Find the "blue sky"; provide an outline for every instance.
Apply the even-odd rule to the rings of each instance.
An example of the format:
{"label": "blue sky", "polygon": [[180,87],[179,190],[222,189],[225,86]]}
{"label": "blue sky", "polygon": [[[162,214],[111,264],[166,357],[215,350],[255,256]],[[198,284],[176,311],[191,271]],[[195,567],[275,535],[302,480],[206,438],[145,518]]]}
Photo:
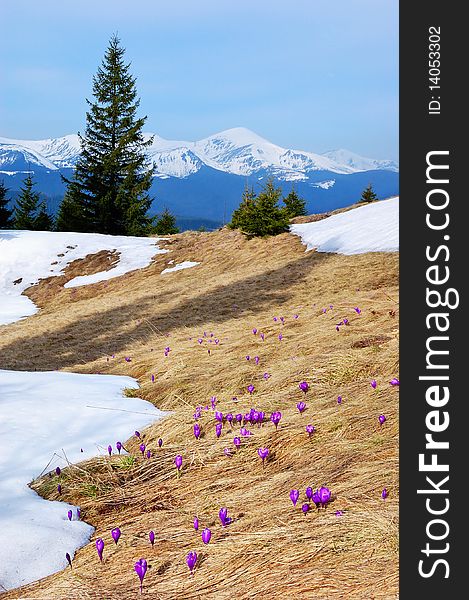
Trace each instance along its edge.
{"label": "blue sky", "polygon": [[40,0],[17,0],[2,4],[2,34],[0,38],[0,136],[22,139],[39,139],[83,131],[87,97],[91,99],[91,82],[112,34],[117,32],[126,50],[141,100],[140,113],[148,116],[145,129],[169,139],[196,140],[230,127],[245,126],[280,146],[318,152],[344,148],[375,158],[398,159],[398,0],[179,0],[175,2],[156,0]]}

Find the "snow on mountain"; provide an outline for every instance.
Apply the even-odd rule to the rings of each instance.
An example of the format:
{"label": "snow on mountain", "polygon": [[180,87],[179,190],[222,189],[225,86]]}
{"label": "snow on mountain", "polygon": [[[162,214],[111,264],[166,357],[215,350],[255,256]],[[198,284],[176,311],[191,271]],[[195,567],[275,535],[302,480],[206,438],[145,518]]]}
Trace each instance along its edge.
{"label": "snow on mountain", "polygon": [[400,170],[397,162],[390,160],[380,160],[363,157],[350,151],[343,149],[336,150],[324,153],[322,156],[326,157],[337,163],[348,166],[357,171],[363,171],[381,169],[394,171],[396,172]]}
{"label": "snow on mountain", "polygon": [[[149,139],[153,134],[153,141],[147,150],[148,157],[155,164],[155,176],[184,178],[197,172],[205,165],[223,172],[244,176],[248,176],[260,171],[268,170],[280,180],[293,181],[307,180],[309,172],[320,171],[327,171],[340,174],[348,174],[371,169],[399,170],[396,163],[365,158],[344,150],[333,151],[322,155],[299,150],[286,149],[272,143],[246,128],[239,127],[226,130],[195,142],[167,140],[155,134],[145,133],[144,138]],[[67,135],[63,137],[34,141],[12,140],[0,137],[0,169],[6,172],[27,170],[28,163],[32,168],[37,165],[52,170],[73,167],[80,153],[79,139],[77,135]]]}
{"label": "snow on mountain", "polygon": [[390,252],[399,250],[399,196],[390,199],[372,203],[352,210],[334,215],[320,221],[292,225],[290,229],[291,233],[299,235],[302,241],[307,247],[306,251],[314,249],[319,252],[330,252],[348,255],[382,251]]}

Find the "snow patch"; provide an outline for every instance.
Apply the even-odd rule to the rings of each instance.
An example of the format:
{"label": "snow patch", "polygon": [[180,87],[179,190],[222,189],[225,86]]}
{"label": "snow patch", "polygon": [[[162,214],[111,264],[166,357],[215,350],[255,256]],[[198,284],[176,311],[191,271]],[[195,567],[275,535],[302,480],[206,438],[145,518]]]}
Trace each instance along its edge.
{"label": "snow patch", "polygon": [[[0,371],[0,586],[10,589],[32,582],[66,567],[65,552],[73,557],[75,550],[88,542],[94,528],[76,517],[76,508],[63,502],[45,501],[28,487],[28,483],[44,471],[48,472],[68,466],[65,457],[72,463],[99,455],[107,456],[107,447],[110,443],[115,451],[116,440],[125,443],[135,429],[142,428],[165,415],[150,403],[137,398],[124,398],[121,391],[125,388],[138,388],[137,382],[129,377],[102,375],[87,375],[62,372],[20,372]],[[66,514],[71,508],[74,520],[69,521]],[[55,476],[54,487],[60,482]],[[67,485],[64,480],[61,484],[65,490]]]}
{"label": "snow patch", "polygon": [[349,255],[362,253],[383,251],[388,252],[399,250],[399,196],[390,199],[376,202],[342,213],[334,215],[317,222],[291,225],[290,229],[291,233],[300,236],[302,241],[307,247],[306,251],[315,249],[319,252],[330,252]]}
{"label": "snow patch", "polygon": [[62,275],[64,268],[74,260],[105,250],[119,252],[119,263],[110,270],[87,276],[77,277],[68,282],[64,287],[76,287],[110,279],[149,265],[154,255],[169,252],[158,247],[157,242],[162,238],[152,238],[117,236],[98,234],[59,232],[7,231],[0,231],[0,324],[7,324],[36,313],[38,309],[30,299],[21,295],[24,290],[42,278]]}
{"label": "snow patch", "polygon": [[161,274],[173,272],[189,268],[196,266],[200,264],[199,262],[184,261],[184,262],[177,264],[173,267],[164,269],[161,273]]}

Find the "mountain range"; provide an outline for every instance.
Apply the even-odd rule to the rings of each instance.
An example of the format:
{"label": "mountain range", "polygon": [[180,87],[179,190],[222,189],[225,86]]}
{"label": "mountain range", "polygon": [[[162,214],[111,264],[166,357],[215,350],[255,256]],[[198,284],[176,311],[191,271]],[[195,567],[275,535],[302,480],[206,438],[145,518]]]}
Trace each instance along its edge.
{"label": "mountain range", "polygon": [[[239,127],[221,132],[195,142],[167,140],[155,134],[145,133],[146,140],[152,138],[152,144],[147,149],[148,159],[156,168],[151,193],[155,198],[151,211],[158,214],[165,206],[178,217],[179,224],[184,229],[202,225],[216,227],[229,219],[232,212],[239,203],[246,184],[258,191],[267,178],[272,177],[285,195],[294,186],[299,195],[306,199],[308,212],[321,212],[351,204],[359,198],[364,187],[371,183],[379,199],[398,194],[398,164],[393,161],[370,159],[342,149],[322,154],[283,148],[268,141],[248,129]],[[17,195],[26,174],[33,171],[38,190],[43,193],[51,210],[55,212],[65,189],[60,174],[70,177],[80,153],[79,135],[72,135],[42,140],[17,140],[0,137],[0,175],[9,189],[12,199]]]}

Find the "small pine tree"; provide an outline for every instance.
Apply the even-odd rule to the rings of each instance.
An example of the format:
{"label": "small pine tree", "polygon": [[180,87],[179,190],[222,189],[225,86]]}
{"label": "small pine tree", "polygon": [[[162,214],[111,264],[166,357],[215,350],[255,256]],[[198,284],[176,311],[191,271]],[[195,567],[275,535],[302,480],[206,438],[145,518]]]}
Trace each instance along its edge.
{"label": "small pine tree", "polygon": [[367,188],[362,192],[362,195],[359,201],[359,203],[368,203],[373,202],[378,200],[377,196],[374,192],[370,183]]}
{"label": "small pine tree", "polygon": [[246,188],[240,206],[234,211],[230,227],[241,229],[244,233],[256,236],[276,235],[285,231],[288,229],[288,218],[285,212],[279,205],[281,194],[281,188],[276,188],[274,184],[273,179],[269,179],[258,196],[255,196],[254,192]]}
{"label": "small pine tree", "polygon": [[285,207],[285,211],[289,219],[299,216],[307,215],[306,206],[306,201],[298,196],[298,195],[293,187],[290,192],[283,200]]}
{"label": "small pine tree", "polygon": [[84,214],[84,210],[83,206],[75,201],[67,191],[63,198],[58,211],[56,219],[56,231],[85,232],[89,231],[88,222]]}
{"label": "small pine tree", "polygon": [[157,218],[156,223],[153,230],[156,235],[166,235],[179,233],[179,230],[176,226],[176,221],[175,217],[171,214],[167,208],[165,208],[162,214]]}
{"label": "small pine tree", "polygon": [[233,229],[239,229],[242,231],[247,231],[250,222],[252,221],[255,208],[256,195],[254,192],[253,188],[249,189],[247,184],[243,193],[242,200],[238,208],[234,210],[229,227]]}
{"label": "small pine tree", "polygon": [[47,212],[46,205],[45,201],[42,201],[39,206],[34,225],[34,229],[38,231],[52,231],[54,228],[54,221],[51,215]]}
{"label": "small pine tree", "polygon": [[28,230],[35,230],[36,217],[39,209],[40,201],[40,193],[33,191],[34,182],[30,173],[24,181],[23,187],[21,188],[21,193],[16,202],[14,214],[14,225],[15,229]]}
{"label": "small pine tree", "polygon": [[3,180],[0,183],[0,229],[8,229],[13,227],[14,221],[12,217],[13,211],[8,208],[8,200],[6,197],[8,190],[5,186]]}

